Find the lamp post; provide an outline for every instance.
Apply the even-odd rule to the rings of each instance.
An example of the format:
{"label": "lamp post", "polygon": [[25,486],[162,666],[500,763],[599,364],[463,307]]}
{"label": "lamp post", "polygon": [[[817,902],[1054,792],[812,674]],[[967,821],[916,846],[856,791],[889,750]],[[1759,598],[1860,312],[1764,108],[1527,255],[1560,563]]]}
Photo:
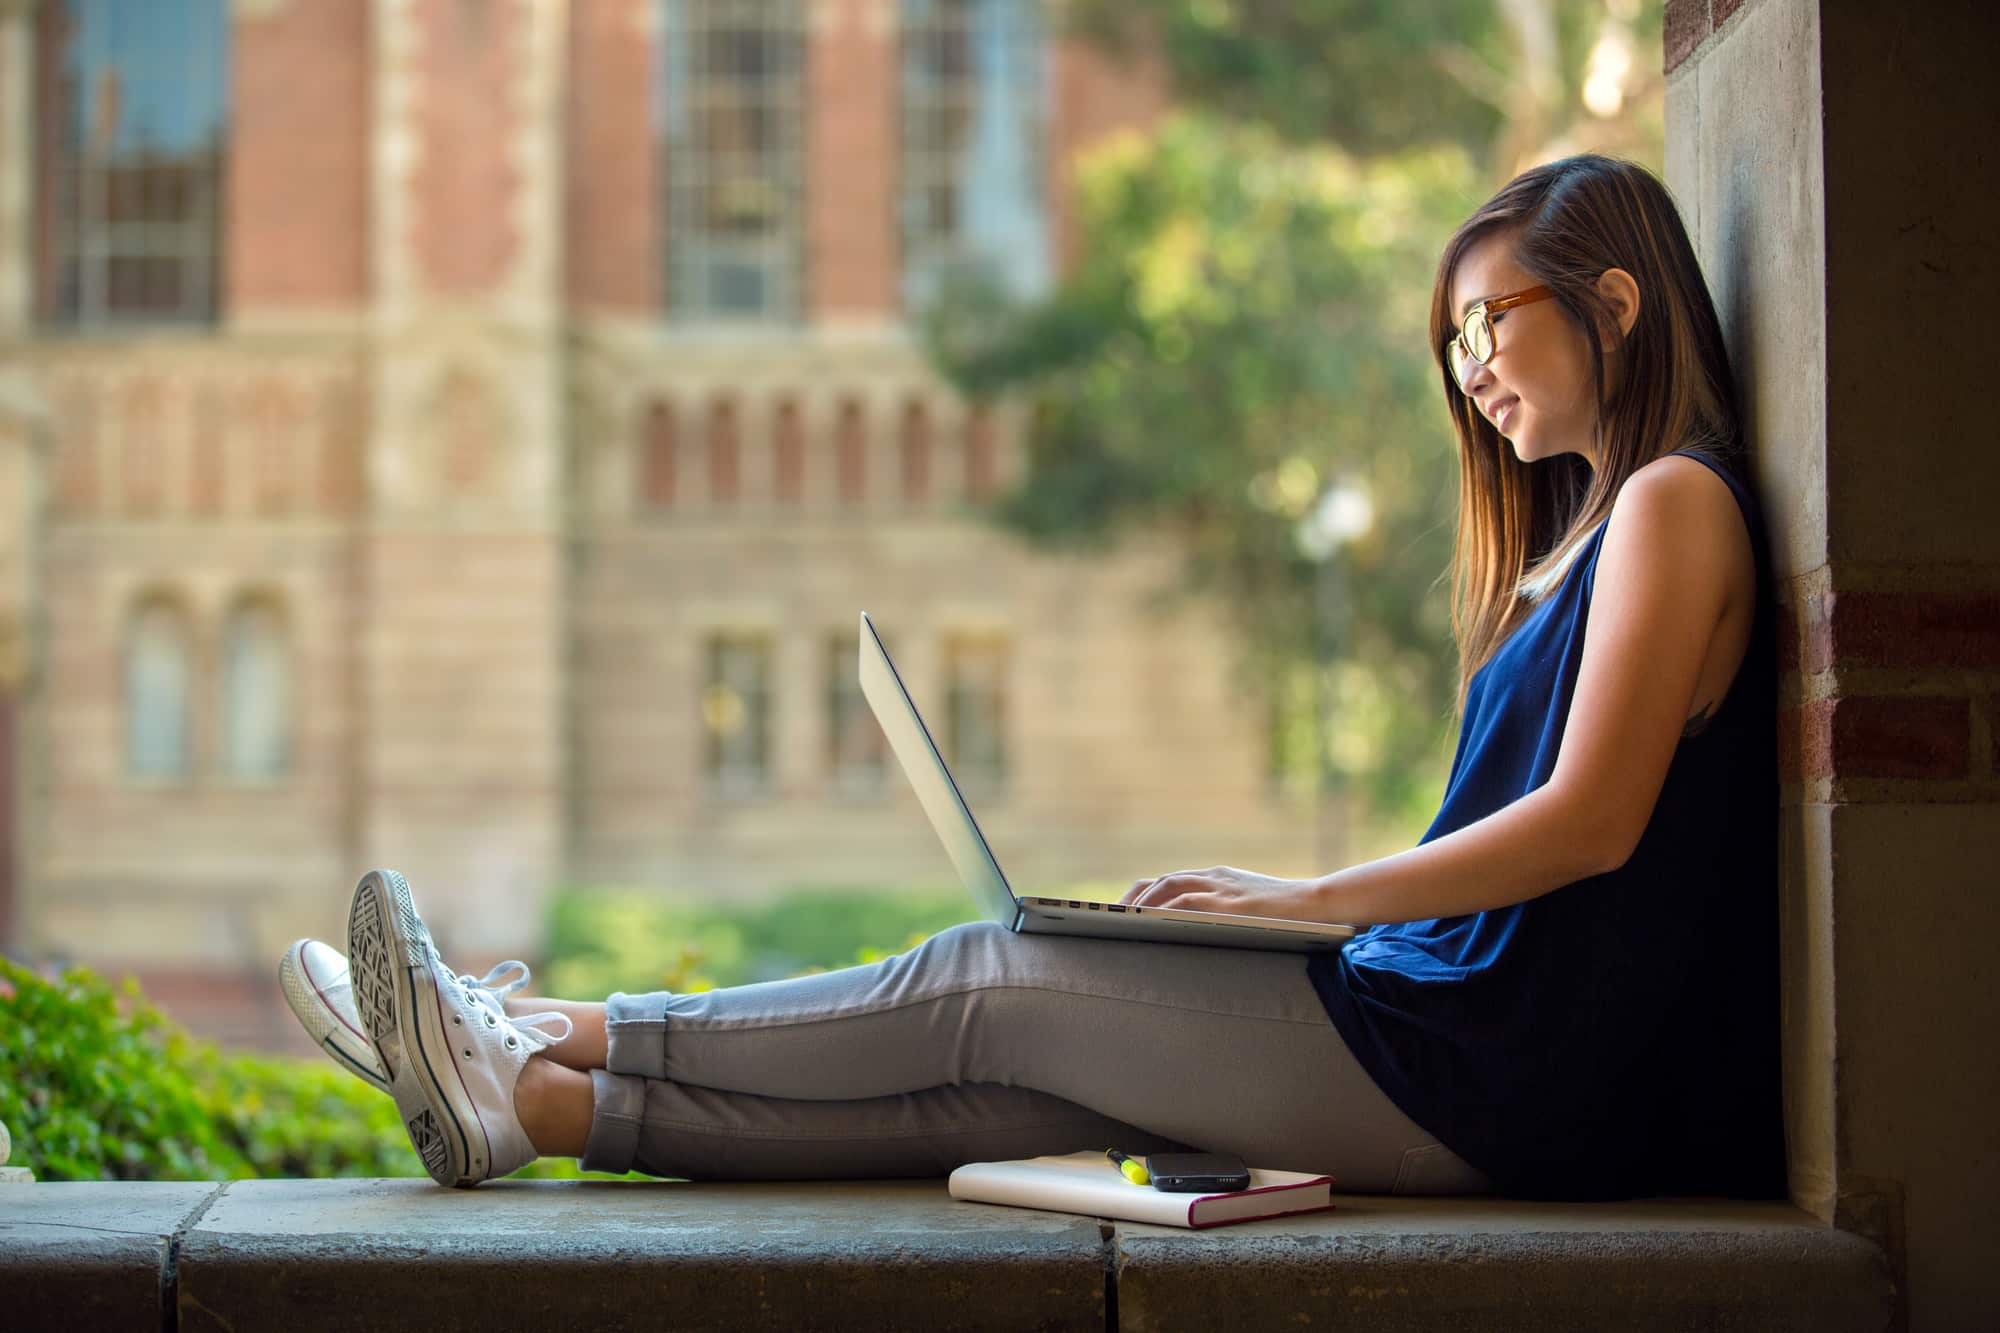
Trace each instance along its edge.
{"label": "lamp post", "polygon": [[1329,485],[1298,525],[1295,536],[1302,553],[1315,564],[1314,655],[1317,678],[1315,696],[1315,781],[1314,862],[1317,874],[1331,873],[1334,856],[1345,853],[1345,822],[1337,838],[1332,835],[1334,788],[1331,754],[1334,702],[1332,671],[1335,650],[1347,630],[1351,614],[1347,573],[1341,551],[1372,528],[1375,513],[1369,492],[1357,482],[1341,480]]}

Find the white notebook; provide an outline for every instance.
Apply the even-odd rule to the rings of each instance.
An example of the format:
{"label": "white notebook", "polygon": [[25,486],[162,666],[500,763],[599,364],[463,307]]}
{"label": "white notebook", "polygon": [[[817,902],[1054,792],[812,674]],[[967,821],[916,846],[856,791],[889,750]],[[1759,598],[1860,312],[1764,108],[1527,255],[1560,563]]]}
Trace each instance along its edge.
{"label": "white notebook", "polygon": [[1114,1218],[1159,1225],[1199,1228],[1331,1208],[1331,1177],[1253,1168],[1248,1189],[1215,1194],[1170,1193],[1132,1184],[1102,1152],[1086,1151],[1068,1155],[962,1165],[951,1173],[947,1188],[954,1199]]}

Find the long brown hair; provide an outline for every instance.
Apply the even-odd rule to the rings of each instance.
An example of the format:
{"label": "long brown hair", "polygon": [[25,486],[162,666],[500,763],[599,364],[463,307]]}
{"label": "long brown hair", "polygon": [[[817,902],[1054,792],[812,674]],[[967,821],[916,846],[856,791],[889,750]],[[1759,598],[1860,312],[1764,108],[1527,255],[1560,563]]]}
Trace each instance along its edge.
{"label": "long brown hair", "polygon": [[[1581,155],[1538,166],[1509,182],[1454,232],[1439,261],[1430,322],[1431,341],[1460,446],[1460,499],[1452,578],[1452,623],[1460,658],[1457,706],[1462,713],[1469,681],[1532,606],[1555,586],[1576,550],[1608,513],[1625,481],[1648,461],[1677,450],[1705,453],[1740,471],[1742,443],[1735,385],[1714,307],[1675,204],[1663,184],[1642,166],[1596,155]],[[1596,467],[1572,453],[1525,465],[1453,380],[1443,349],[1458,330],[1450,304],[1452,277],[1467,248],[1492,232],[1513,232],[1516,263],[1536,282],[1551,288],[1562,311],[1586,336],[1599,412]],[[1595,286],[1600,274],[1614,266],[1630,272],[1640,289],[1639,315],[1620,345],[1620,375],[1606,396],[1603,335],[1618,326]]]}

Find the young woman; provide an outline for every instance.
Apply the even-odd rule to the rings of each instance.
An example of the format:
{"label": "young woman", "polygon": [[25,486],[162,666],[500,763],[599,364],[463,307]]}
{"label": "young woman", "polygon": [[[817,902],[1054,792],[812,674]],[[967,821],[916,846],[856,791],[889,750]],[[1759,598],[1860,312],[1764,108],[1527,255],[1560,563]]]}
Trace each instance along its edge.
{"label": "young woman", "polygon": [[1643,168],[1588,155],[1541,166],[1513,180],[1459,229],[1441,256],[1430,323],[1462,460],[1453,619],[1461,657],[1461,732],[1442,809],[1416,849],[1300,881],[1218,866],[1137,880],[1125,901],[1366,925],[1342,953],[1318,956],[1016,935],[990,925],[962,926],[874,966],[699,994],[614,994],[603,1005],[511,998],[527,975],[455,976],[442,962],[399,875],[365,876],[349,917],[352,1004],[337,951],[302,940],[284,964],[295,1010],[360,1072],[393,1094],[428,1170],[443,1184],[470,1185],[545,1154],[579,1157],[587,1168],[711,1179],[940,1175],[959,1163],[1113,1146],[1139,1152],[1177,1144],[1233,1153],[1257,1165],[1332,1173],[1348,1191],[1592,1198],[1652,1193],[1783,1193],[1778,1101],[1774,686],[1763,529],[1745,474],[1733,383],[1713,307],[1671,197]]}

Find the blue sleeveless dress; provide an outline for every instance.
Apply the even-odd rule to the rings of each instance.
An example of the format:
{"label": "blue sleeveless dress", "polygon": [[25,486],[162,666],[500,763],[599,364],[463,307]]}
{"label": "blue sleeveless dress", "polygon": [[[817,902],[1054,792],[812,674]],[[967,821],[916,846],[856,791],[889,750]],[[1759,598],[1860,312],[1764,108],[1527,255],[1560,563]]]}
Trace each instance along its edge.
{"label": "blue sleeveless dress", "polygon": [[[1517,905],[1471,915],[1368,928],[1339,953],[1313,956],[1308,970],[1332,1021],[1364,1069],[1407,1115],[1514,1197],[1588,1199],[1700,1194],[1771,1198],[1785,1193],[1779,1066],[1776,688],[1767,539],[1756,500],[1737,467],[1689,452],[1727,481],[1739,504],[1756,553],[1758,604],[1746,656],[1717,713],[1676,749],[1654,812],[1628,863]],[[1471,681],[1444,801],[1423,843],[1475,822],[1548,782],[1574,693],[1604,526],[1601,522],[1573,560],[1562,584],[1521,623]]]}

